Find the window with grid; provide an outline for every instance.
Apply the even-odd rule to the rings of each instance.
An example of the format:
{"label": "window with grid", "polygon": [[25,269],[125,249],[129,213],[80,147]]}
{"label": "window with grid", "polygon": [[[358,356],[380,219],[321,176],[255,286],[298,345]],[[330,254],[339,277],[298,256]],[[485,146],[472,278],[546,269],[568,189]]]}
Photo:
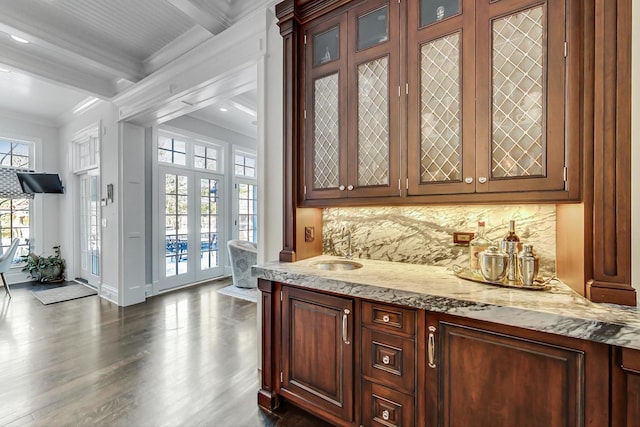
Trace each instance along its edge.
{"label": "window with grid", "polygon": [[20,243],[15,255],[13,263],[21,263],[21,257],[29,253],[29,241],[31,233],[31,209],[32,197],[22,194],[14,170],[19,169],[28,170],[32,165],[34,145],[31,143],[0,137],[0,168],[3,168],[0,192],[0,246],[4,254],[14,238],[20,238]]}
{"label": "window with grid", "polygon": [[256,160],[255,156],[243,153],[236,152],[234,159],[234,165],[235,175],[239,177],[256,178]]}
{"label": "window with grid", "polygon": [[168,163],[176,165],[185,166],[186,164],[186,142],[166,135],[160,135],[158,139],[158,161],[164,163]]}
{"label": "window with grid", "polygon": [[194,167],[197,169],[205,169],[211,171],[218,171],[219,153],[219,149],[216,147],[202,145],[198,144],[194,144]]}
{"label": "window with grid", "polygon": [[248,183],[237,183],[238,211],[238,239],[248,241],[255,243],[257,242],[257,185]]}
{"label": "window with grid", "polygon": [[234,156],[234,171],[236,179],[236,196],[237,215],[236,222],[239,239],[256,243],[257,241],[257,196],[256,173],[256,158],[254,154],[240,151],[235,151]]}

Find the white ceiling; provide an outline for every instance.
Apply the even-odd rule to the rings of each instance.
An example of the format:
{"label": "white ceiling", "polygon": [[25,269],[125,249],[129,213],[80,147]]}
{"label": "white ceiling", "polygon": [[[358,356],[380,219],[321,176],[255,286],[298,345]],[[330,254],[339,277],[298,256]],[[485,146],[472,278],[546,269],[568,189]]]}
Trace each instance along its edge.
{"label": "white ceiling", "polygon": [[[20,113],[25,113],[58,122],[90,95],[109,100],[184,54],[255,12],[272,4],[273,0],[12,0],[0,0],[0,67],[12,71],[8,73],[0,71],[0,109]],[[215,104],[191,115],[255,138],[256,102],[255,88],[229,99],[217,100]],[[31,42],[27,44],[15,42],[9,35],[15,35]],[[226,113],[220,112],[220,106],[229,109]]]}

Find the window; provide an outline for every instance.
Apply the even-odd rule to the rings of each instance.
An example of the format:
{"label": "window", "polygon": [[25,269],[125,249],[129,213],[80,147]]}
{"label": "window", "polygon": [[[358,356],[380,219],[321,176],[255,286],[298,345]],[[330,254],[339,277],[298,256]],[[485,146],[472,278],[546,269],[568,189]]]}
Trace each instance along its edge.
{"label": "window", "polygon": [[17,263],[21,261],[21,257],[29,253],[29,240],[31,233],[31,206],[32,196],[24,195],[21,191],[13,168],[24,169],[29,169],[32,164],[34,144],[5,138],[0,138],[0,167],[3,168],[0,178],[0,246],[4,254],[14,238],[20,238],[20,243],[13,262]]}
{"label": "window", "polygon": [[72,146],[74,159],[73,162],[74,173],[82,172],[99,167],[100,159],[100,125],[96,124],[77,133],[74,137]]}
{"label": "window", "polygon": [[206,169],[212,171],[218,171],[218,164],[219,150],[218,148],[194,144],[194,167],[197,169]]}
{"label": "window", "polygon": [[160,135],[158,141],[158,161],[161,162],[184,166],[186,165],[186,142],[168,136]]}
{"label": "window", "polygon": [[255,170],[255,166],[256,162],[255,156],[250,155],[243,153],[236,152],[234,163],[235,175],[239,177],[256,178]]}
{"label": "window", "polygon": [[257,241],[257,187],[255,184],[239,183],[238,186],[238,237],[240,240],[244,240],[256,243]]}
{"label": "window", "polygon": [[30,168],[30,158],[31,144],[16,142],[4,139],[0,139],[0,165],[4,166],[20,168]]}
{"label": "window", "polygon": [[236,199],[237,215],[236,222],[238,234],[238,239],[257,243],[257,196],[256,173],[256,159],[255,154],[239,151],[234,151],[234,171],[236,178]]}

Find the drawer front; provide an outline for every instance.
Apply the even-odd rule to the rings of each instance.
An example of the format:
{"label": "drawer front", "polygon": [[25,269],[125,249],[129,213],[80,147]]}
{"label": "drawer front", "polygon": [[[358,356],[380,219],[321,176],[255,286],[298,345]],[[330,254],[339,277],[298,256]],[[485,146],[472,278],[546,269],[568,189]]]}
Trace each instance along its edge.
{"label": "drawer front", "polygon": [[362,425],[367,426],[394,427],[399,426],[406,427],[415,425],[415,406],[414,397],[401,393],[380,385],[363,380],[362,389]]}
{"label": "drawer front", "polygon": [[410,339],[392,335],[377,331],[364,327],[362,331],[362,375],[367,379],[410,393],[415,392],[415,353],[415,341]]}
{"label": "drawer front", "polygon": [[363,324],[368,325],[373,328],[382,330],[393,333],[401,333],[413,336],[415,335],[416,317],[416,311],[383,304],[373,303],[364,301],[362,304],[362,320]]}

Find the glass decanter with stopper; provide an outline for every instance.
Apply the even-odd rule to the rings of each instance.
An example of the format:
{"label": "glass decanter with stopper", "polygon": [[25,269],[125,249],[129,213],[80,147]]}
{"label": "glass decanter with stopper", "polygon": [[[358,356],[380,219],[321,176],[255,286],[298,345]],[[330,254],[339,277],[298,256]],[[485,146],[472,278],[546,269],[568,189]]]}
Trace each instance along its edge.
{"label": "glass decanter with stopper", "polygon": [[486,250],[490,246],[490,242],[485,236],[485,221],[478,221],[478,229],[477,233],[474,237],[469,243],[470,253],[470,259],[469,266],[471,270],[479,270],[480,266],[478,257],[479,253]]}

